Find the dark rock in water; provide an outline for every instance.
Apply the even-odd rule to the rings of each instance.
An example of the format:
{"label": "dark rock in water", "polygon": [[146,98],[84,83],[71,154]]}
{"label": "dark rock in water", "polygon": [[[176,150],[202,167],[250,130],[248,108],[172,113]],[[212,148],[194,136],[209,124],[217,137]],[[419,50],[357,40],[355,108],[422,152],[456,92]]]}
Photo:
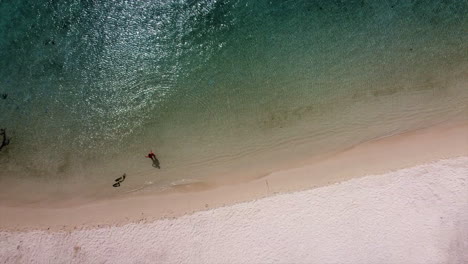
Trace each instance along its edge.
{"label": "dark rock in water", "polygon": [[0,95],[2,99],[7,99],[8,95],[9,94],[4,93]]}
{"label": "dark rock in water", "polygon": [[53,39],[49,39],[45,41],[44,40],[44,45],[55,45],[56,44],[54,40]]}
{"label": "dark rock in water", "polygon": [[0,144],[0,150],[1,150],[5,147],[10,143],[10,138],[7,137],[6,133],[6,129],[0,129],[0,136],[4,137],[3,138],[1,143]]}

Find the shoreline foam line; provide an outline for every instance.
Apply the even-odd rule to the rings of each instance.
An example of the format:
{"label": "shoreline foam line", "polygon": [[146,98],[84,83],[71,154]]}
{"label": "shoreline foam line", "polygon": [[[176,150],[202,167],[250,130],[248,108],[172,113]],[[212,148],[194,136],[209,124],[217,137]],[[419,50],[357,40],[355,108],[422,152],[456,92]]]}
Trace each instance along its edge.
{"label": "shoreline foam line", "polygon": [[0,261],[7,263],[51,263],[102,263],[112,260],[117,263],[215,263],[432,263],[468,263],[468,245],[466,241],[468,234],[468,156],[429,163],[380,175],[375,175],[354,179],[341,183],[310,190],[273,196],[262,199],[187,215],[174,219],[164,219],[149,223],[132,223],[121,226],[63,232],[32,231],[26,232],[0,232]]}
{"label": "shoreline foam line", "polygon": [[340,153],[318,160],[309,160],[297,167],[272,173],[263,177],[240,183],[223,182],[225,178],[229,181],[230,177],[222,177],[214,179],[207,179],[207,182],[190,185],[177,186],[168,191],[149,195],[135,195],[119,199],[106,200],[75,206],[56,208],[12,207],[0,206],[0,230],[29,230],[33,229],[66,230],[72,230],[78,228],[89,228],[105,225],[121,225],[132,222],[151,222],[158,219],[175,217],[198,211],[210,209],[266,197],[275,194],[315,188],[363,176],[379,174],[437,160],[463,156],[468,156],[468,122],[435,127],[402,134],[365,143]]}

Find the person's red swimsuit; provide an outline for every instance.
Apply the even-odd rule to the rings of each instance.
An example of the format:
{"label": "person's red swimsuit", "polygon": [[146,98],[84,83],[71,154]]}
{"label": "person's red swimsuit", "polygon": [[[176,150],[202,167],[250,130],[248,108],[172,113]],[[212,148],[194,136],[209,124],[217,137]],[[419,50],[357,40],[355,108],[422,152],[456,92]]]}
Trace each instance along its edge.
{"label": "person's red swimsuit", "polygon": [[156,156],[152,151],[146,156],[144,156],[151,159],[156,158]]}

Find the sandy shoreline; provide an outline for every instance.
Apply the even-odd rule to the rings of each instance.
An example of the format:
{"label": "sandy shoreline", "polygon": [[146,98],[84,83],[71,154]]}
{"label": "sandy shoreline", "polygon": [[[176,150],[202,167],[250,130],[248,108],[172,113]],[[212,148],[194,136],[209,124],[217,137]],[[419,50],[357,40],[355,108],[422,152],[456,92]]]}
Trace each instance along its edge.
{"label": "sandy shoreline", "polygon": [[202,183],[175,186],[172,190],[157,194],[142,196],[132,196],[121,199],[108,200],[66,208],[42,208],[0,207],[0,230],[30,230],[34,229],[55,230],[69,230],[98,227],[112,225],[122,225],[132,222],[152,222],[158,219],[175,217],[198,211],[210,209],[266,197],[275,194],[314,188],[372,174],[378,174],[438,160],[463,156],[468,156],[468,122],[453,124],[447,124],[380,139],[364,143],[342,152],[291,164],[291,168],[271,173],[258,178],[242,182],[230,182],[230,177],[224,177],[213,179],[208,179]]}
{"label": "sandy shoreline", "polygon": [[148,223],[131,223],[121,226],[112,226],[90,229],[53,232],[45,231],[10,232],[0,231],[0,263],[114,263],[341,263],[390,263],[459,264],[468,262],[468,212],[467,207],[468,157],[460,157],[425,164],[380,175],[372,175],[306,191],[282,194],[262,199],[199,212],[173,219],[163,219]]}

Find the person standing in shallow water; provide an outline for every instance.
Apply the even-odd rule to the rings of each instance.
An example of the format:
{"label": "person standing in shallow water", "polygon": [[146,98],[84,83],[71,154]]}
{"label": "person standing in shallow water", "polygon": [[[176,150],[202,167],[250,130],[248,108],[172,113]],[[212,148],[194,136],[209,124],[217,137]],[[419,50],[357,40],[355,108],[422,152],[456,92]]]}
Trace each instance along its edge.
{"label": "person standing in shallow water", "polygon": [[146,156],[144,157],[149,158],[151,159],[153,163],[152,166],[156,168],[160,169],[160,163],[156,156],[153,152],[152,149],[149,154]]}

